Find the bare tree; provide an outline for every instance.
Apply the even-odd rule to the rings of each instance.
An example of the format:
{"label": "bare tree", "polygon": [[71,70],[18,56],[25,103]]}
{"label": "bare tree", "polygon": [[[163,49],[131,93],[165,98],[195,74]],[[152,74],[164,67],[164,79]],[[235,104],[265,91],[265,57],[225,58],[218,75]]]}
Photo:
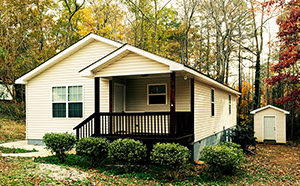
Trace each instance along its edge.
{"label": "bare tree", "polygon": [[249,20],[249,10],[244,0],[236,0],[232,1],[226,0],[218,0],[214,1],[208,0],[204,0],[201,4],[200,11],[204,18],[210,22],[210,31],[213,35],[215,45],[216,67],[216,75],[219,82],[228,84],[229,73],[230,69],[231,54],[235,46],[232,40],[236,40],[238,36],[238,28],[240,24],[246,24]]}

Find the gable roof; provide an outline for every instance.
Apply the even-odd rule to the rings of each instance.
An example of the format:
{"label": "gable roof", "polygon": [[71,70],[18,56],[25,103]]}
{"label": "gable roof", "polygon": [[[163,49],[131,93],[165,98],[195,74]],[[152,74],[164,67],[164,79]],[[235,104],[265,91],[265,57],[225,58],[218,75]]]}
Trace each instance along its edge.
{"label": "gable roof", "polygon": [[250,114],[254,114],[258,112],[266,109],[271,108],[278,111],[285,113],[283,114],[287,114],[291,113],[287,111],[277,107],[271,105],[267,105],[267,106],[260,108],[257,109],[250,112]]}
{"label": "gable roof", "polygon": [[93,41],[100,41],[102,42],[113,46],[118,47],[122,46],[122,43],[105,38],[92,33],[90,33],[84,37],[80,40],[69,47],[63,50],[40,65],[22,76],[16,80],[15,84],[26,84],[28,80],[32,79],[34,77],[40,73],[42,72],[69,55],[75,51],[76,51],[89,43]]}
{"label": "gable roof", "polygon": [[81,76],[89,77],[93,77],[94,73],[96,69],[98,70],[105,67],[105,65],[111,61],[112,61],[125,53],[132,52],[153,60],[160,63],[167,65],[170,69],[170,71],[183,71],[187,72],[192,75],[197,77],[202,80],[222,89],[232,93],[240,95],[240,93],[236,90],[213,79],[194,69],[188,66],[169,59],[163,57],[149,52],[133,46],[129,44],[125,44],[113,51],[107,55],[99,59],[93,63],[80,70],[79,72]]}
{"label": "gable roof", "polygon": [[107,62],[115,59],[129,52],[132,52],[138,54],[147,58],[166,65],[169,66],[171,71],[177,71],[182,70],[184,69],[184,65],[171,60],[154,54],[128,44],[125,44],[120,47],[114,51],[107,55],[101,58],[90,65],[79,71],[81,76],[90,76],[94,75],[92,73],[96,68],[99,69],[99,67],[106,65]]}
{"label": "gable roof", "polygon": [[221,83],[198,71],[190,67],[177,62],[155,54],[149,52],[133,46],[129,44],[123,44],[97,35],[92,33],[90,33],[76,43],[67,48],[48,60],[43,63],[39,66],[22,76],[16,80],[16,84],[26,84],[28,80],[29,80],[50,67],[60,61],[64,58],[69,55],[91,42],[95,40],[100,41],[113,46],[118,47],[117,49],[113,51],[101,58],[82,69],[78,72],[82,76],[89,77],[93,76],[93,70],[103,67],[109,64],[104,64],[125,54],[124,53],[132,52],[166,65],[170,67],[170,71],[184,71],[196,77],[202,81],[206,82],[215,86],[221,89],[225,90],[234,94],[240,95],[240,92],[226,85]]}

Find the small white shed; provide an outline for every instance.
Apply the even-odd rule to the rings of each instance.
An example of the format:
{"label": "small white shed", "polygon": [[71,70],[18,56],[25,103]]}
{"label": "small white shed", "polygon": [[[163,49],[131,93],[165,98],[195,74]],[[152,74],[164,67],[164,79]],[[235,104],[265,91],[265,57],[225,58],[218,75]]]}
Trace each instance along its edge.
{"label": "small white shed", "polygon": [[254,135],[257,139],[258,142],[262,142],[265,140],[273,140],[277,142],[275,143],[286,143],[286,114],[289,114],[289,112],[271,105],[267,105],[267,106],[251,111],[250,114],[254,114]]}

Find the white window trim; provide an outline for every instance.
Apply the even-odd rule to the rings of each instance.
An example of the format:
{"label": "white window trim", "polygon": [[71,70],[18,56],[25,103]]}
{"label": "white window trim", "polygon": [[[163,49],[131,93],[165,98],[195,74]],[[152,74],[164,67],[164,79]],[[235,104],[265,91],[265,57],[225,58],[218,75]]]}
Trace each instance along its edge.
{"label": "white window trim", "polygon": [[[215,111],[216,111],[215,106],[215,90],[216,89],[212,88],[210,90],[210,100],[211,98],[210,103],[211,111],[210,109],[211,115],[211,117],[215,117],[216,116],[216,112]],[[213,102],[214,107],[214,115],[212,115],[212,107],[211,106]],[[214,92],[214,101],[212,101],[212,89]]]}
{"label": "white window trim", "polygon": [[[51,86],[51,88],[50,92],[51,92],[50,96],[51,104],[51,118],[54,119],[80,119],[84,118],[84,86],[83,84],[64,84],[62,85],[58,84],[60,85],[55,85]],[[82,88],[82,101],[68,101],[68,87],[72,87],[70,86],[81,86]],[[69,117],[68,103],[82,103],[82,117]],[[66,87],[66,100],[64,101],[55,101],[51,100],[53,99],[52,91],[54,87]],[[66,105],[66,117],[53,117],[53,103],[65,103]]]}
{"label": "white window trim", "polygon": [[[168,103],[168,88],[167,83],[158,83],[154,84],[147,84],[147,105],[151,105],[149,106],[156,105],[167,105]],[[164,104],[150,104],[149,101],[149,96],[150,96],[153,95],[165,95],[166,99],[166,103]],[[156,86],[158,85],[164,85],[165,87],[165,91],[166,91],[165,93],[155,94],[149,94],[149,86]]]}

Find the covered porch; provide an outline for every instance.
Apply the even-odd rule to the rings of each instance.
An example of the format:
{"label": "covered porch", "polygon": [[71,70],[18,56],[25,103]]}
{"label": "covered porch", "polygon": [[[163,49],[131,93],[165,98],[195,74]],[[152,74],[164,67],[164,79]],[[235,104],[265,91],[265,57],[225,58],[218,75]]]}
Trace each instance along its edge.
{"label": "covered porch", "polygon": [[[143,141],[156,142],[178,142],[184,144],[188,144],[193,142],[194,132],[194,79],[189,77],[182,73],[178,72],[170,72],[172,73],[147,74],[120,76],[94,77],[94,108],[95,112],[75,127],[77,139],[91,136],[98,137],[105,137],[109,139],[126,138],[131,138]],[[101,110],[101,100],[100,88],[101,84],[100,77],[108,81],[108,110]]]}

